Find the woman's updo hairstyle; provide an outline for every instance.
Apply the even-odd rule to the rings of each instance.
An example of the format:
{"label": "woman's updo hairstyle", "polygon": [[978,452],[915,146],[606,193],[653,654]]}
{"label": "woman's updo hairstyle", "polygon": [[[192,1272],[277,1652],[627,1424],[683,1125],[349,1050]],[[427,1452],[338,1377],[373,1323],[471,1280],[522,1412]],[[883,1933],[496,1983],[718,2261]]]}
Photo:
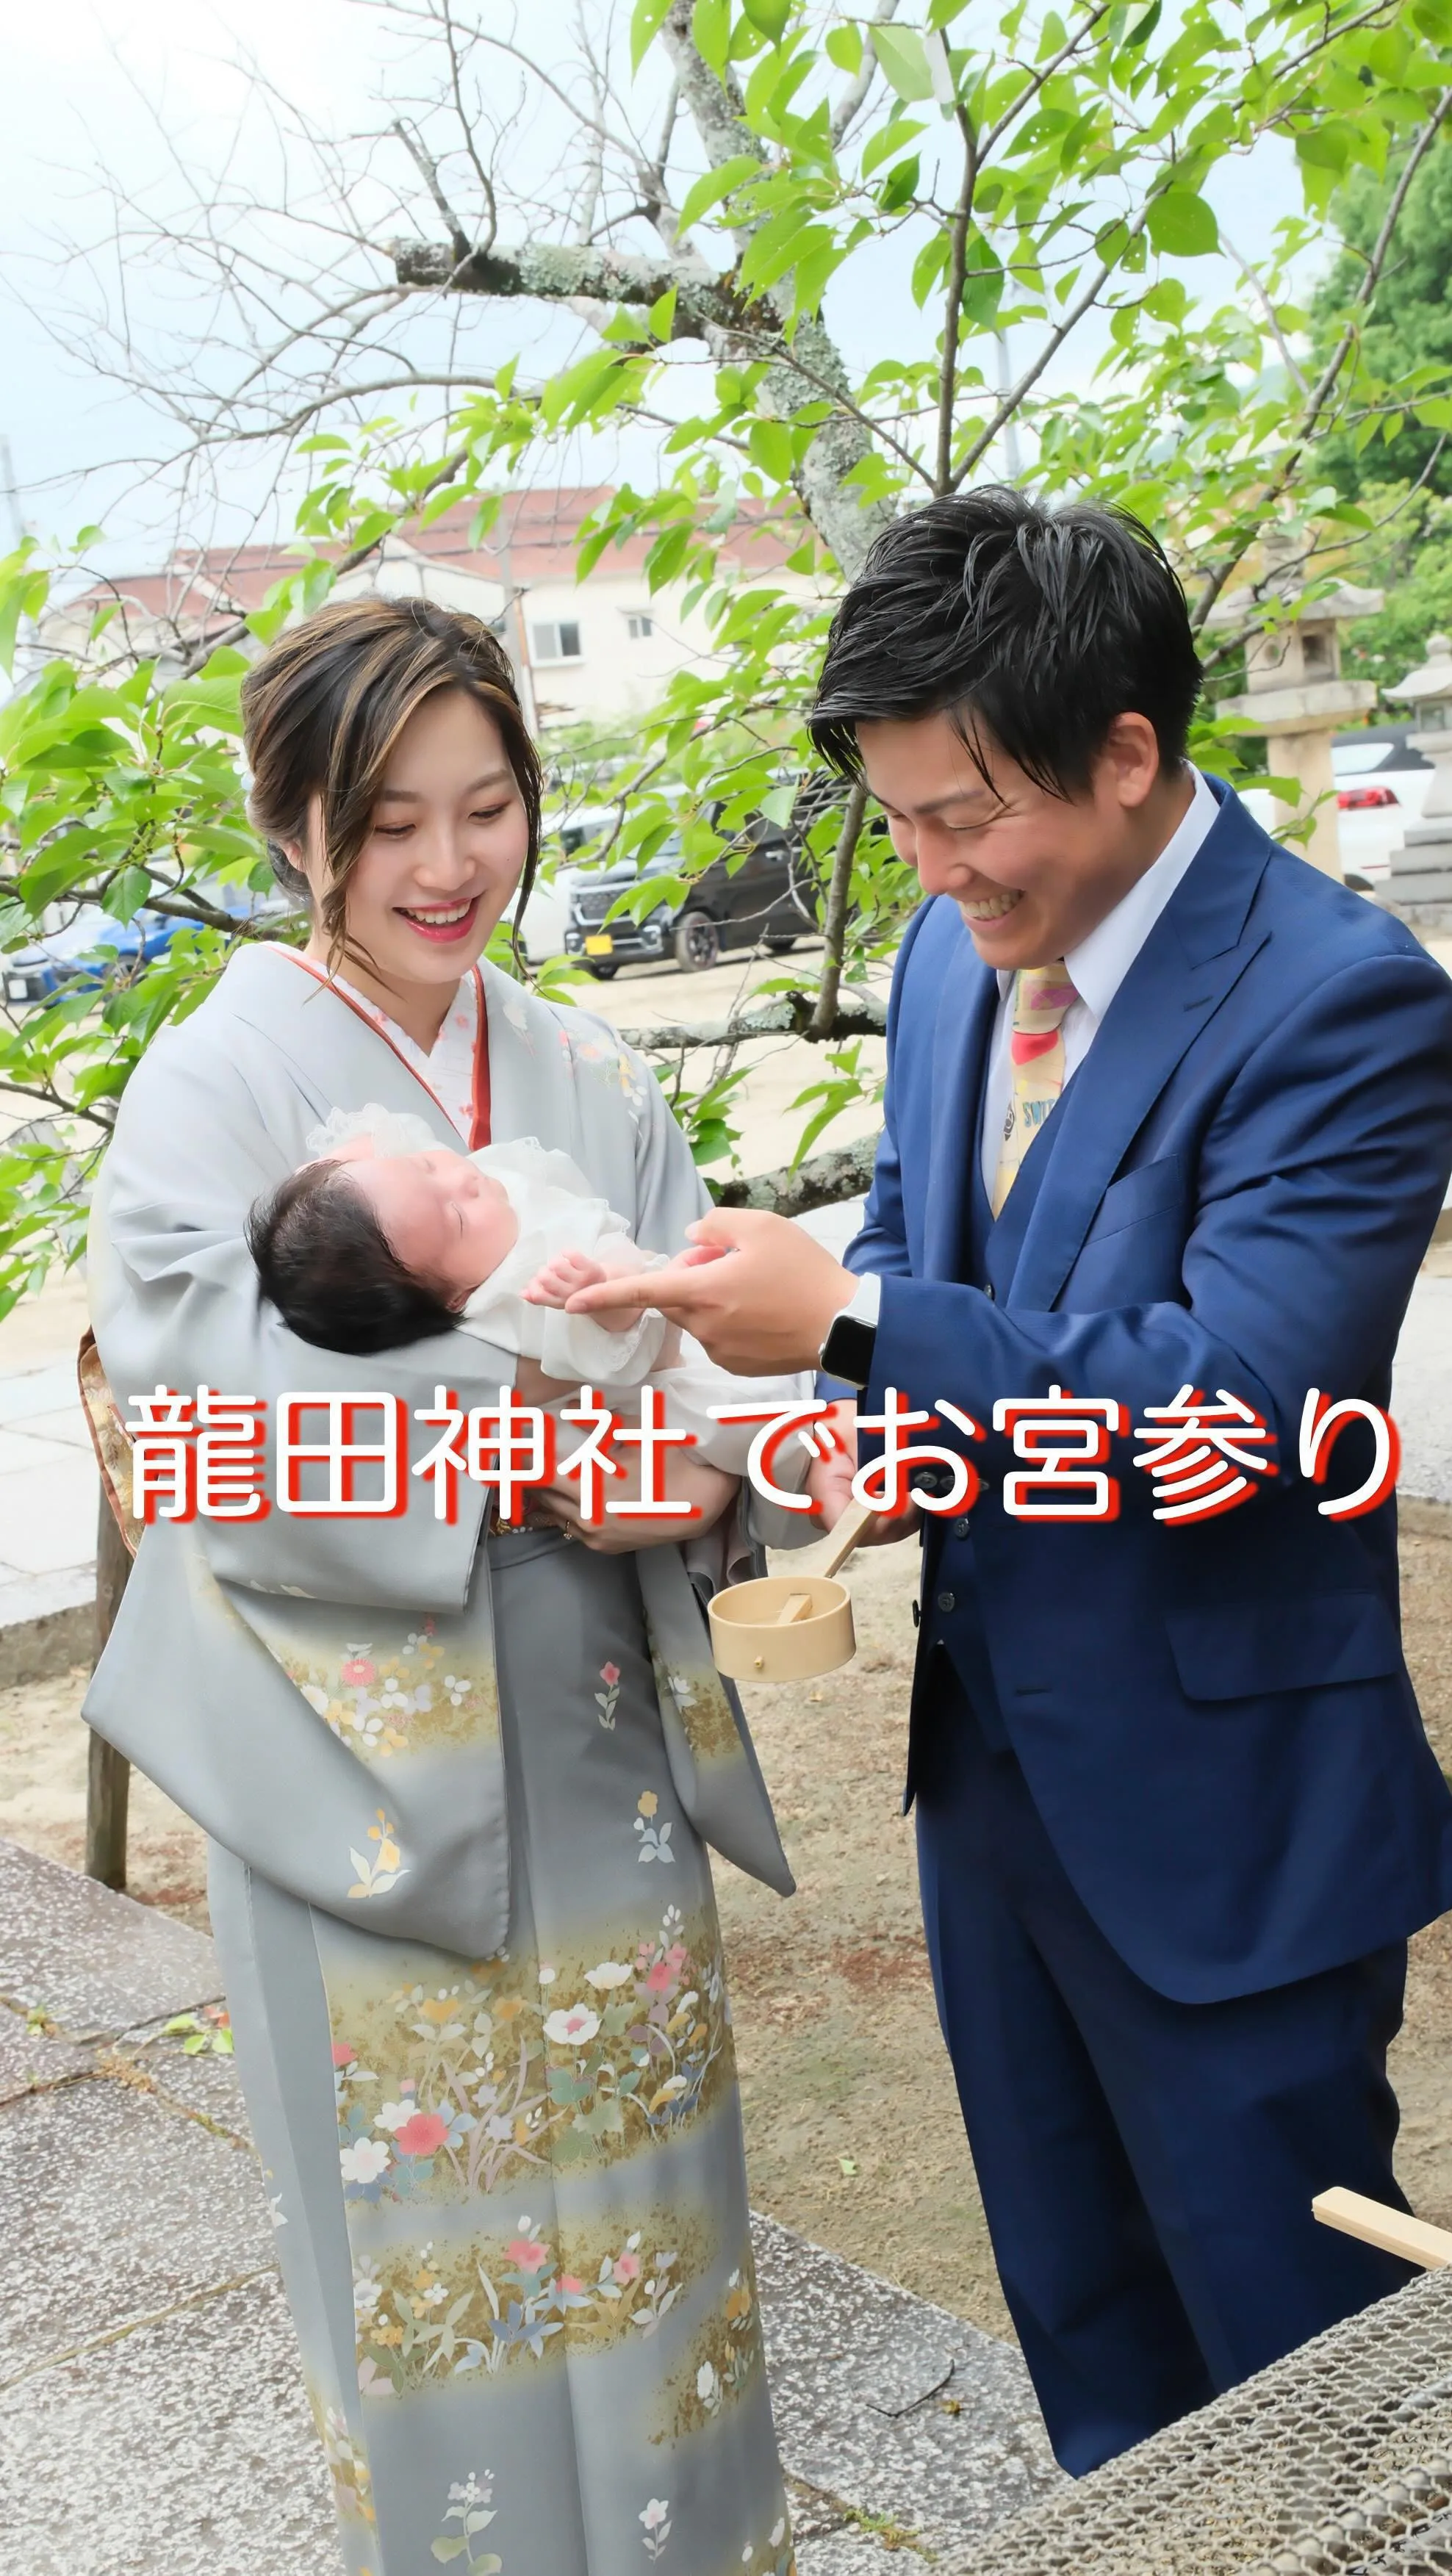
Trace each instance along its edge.
{"label": "woman's updo hairstyle", "polygon": [[285,842],[307,848],[311,802],[319,798],[322,843],[329,871],[320,920],[335,965],[344,952],[347,880],[369,835],[390,755],[404,725],[427,699],[443,688],[469,692],[498,726],[528,819],[528,853],[515,914],[516,927],[533,884],[540,840],[542,780],[538,755],[524,722],[512,670],[501,642],[479,619],[423,600],[372,597],[329,603],[281,636],[245,676],[241,693],[246,755],[253,782],[247,808],[281,886],[294,899],[311,906],[308,879],[287,860]]}

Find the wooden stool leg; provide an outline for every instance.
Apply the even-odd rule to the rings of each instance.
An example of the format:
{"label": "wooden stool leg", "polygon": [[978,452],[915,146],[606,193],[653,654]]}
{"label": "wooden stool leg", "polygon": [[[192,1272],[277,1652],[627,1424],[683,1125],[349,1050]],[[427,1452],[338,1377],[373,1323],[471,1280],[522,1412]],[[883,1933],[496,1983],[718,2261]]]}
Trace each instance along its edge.
{"label": "wooden stool leg", "polygon": [[[118,1890],[125,1888],[130,1763],[93,1731],[89,1747],[85,1861],[85,1873]],[[97,1545],[96,1628],[97,1659],[111,1631],[132,1562],[104,1493],[100,1498]]]}

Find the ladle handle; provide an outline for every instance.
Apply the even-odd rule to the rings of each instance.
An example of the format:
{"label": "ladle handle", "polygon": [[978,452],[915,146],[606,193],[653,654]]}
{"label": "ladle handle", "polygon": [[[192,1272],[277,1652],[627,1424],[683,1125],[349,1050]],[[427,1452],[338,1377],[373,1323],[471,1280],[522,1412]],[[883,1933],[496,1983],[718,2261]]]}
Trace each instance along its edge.
{"label": "ladle handle", "polygon": [[872,1506],[853,1500],[838,1521],[832,1534],[834,1543],[832,1551],[821,1570],[822,1574],[829,1579],[837,1575],[877,1515]]}

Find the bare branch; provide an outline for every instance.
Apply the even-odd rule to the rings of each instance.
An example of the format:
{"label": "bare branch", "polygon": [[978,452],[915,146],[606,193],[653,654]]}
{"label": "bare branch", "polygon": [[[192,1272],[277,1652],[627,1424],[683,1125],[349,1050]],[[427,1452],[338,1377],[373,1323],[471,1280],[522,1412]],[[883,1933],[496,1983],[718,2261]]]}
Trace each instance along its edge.
{"label": "bare branch", "polygon": [[1289,486],[1360,336],[1360,318],[1372,299],[1386,263],[1411,184],[1452,110],[1452,89],[1443,89],[1433,111],[1418,133],[1406,159],[1339,340],[1311,394],[1298,428],[1260,501],[1253,526],[1247,527],[1235,546],[1207,576],[1191,614],[1192,629],[1202,629],[1222,591]]}
{"label": "bare branch", "polygon": [[1108,12],[1114,0],[1095,0],[1095,4],[1049,59],[1035,68],[1027,85],[1005,109],[995,125],[981,138],[980,161],[985,162],[1004,136],[1019,119],[1047,82],[1070,60]]}
{"label": "bare branch", "polygon": [[[215,651],[240,642],[250,631],[246,616],[237,618],[219,632],[198,637],[185,658],[180,676],[188,676],[203,665]],[[471,451],[467,446],[445,460],[420,490],[413,505],[415,513],[435,491],[456,478],[468,463]],[[335,579],[355,569],[377,552],[396,527],[407,524],[408,513],[402,516],[371,540],[350,550],[334,566]]]}
{"label": "bare branch", "polygon": [[[833,861],[823,920],[825,952],[815,1011],[804,1034],[816,1041],[838,1033],[840,985],[850,907],[851,878],[866,806],[867,788],[860,779],[849,790]],[[881,1025],[885,1029],[885,1012],[881,1014]]]}
{"label": "bare branch", "polygon": [[394,120],[391,129],[412,159],[449,234],[455,275],[461,272],[471,258],[471,247],[468,236],[447,198],[434,160],[421,141],[399,118]]}
{"label": "bare branch", "polygon": [[954,420],[957,386],[957,363],[960,338],[967,249],[979,163],[974,130],[966,110],[958,102],[955,113],[964,149],[964,166],[959,198],[952,223],[939,389],[937,462],[934,488],[939,496],[951,491]]}
{"label": "bare branch", "polygon": [[887,1022],[886,1007],[875,995],[855,992],[845,1005],[835,998],[825,1015],[820,1009],[821,991],[817,996],[798,990],[780,995],[721,1021],[689,1024],[659,1023],[647,1029],[619,1031],[624,1043],[643,1053],[669,1055],[707,1047],[719,1050],[770,1037],[788,1037],[818,1043],[885,1035]]}
{"label": "bare branch", "polygon": [[389,248],[401,287],[571,305],[583,299],[603,305],[649,308],[674,287],[678,296],[670,336],[675,339],[701,339],[710,330],[739,330],[750,318],[740,299],[702,263],[682,258],[652,258],[643,254],[614,252],[598,245],[540,243],[517,247],[498,245],[456,261],[451,250],[435,244],[399,242]]}
{"label": "bare branch", "polygon": [[486,224],[475,245],[476,249],[492,248],[498,229],[497,204],[492,177],[481,162],[475,139],[474,121],[465,108],[462,92],[462,67],[450,0],[442,0],[440,13],[450,65],[450,93],[466,151],[480,191],[485,210]]}
{"label": "bare branch", "polygon": [[864,1194],[871,1185],[879,1139],[875,1136],[813,1156],[795,1168],[788,1166],[752,1177],[714,1183],[706,1175],[717,1205],[728,1208],[760,1207],[792,1218]]}
{"label": "bare branch", "polygon": [[1220,226],[1220,239],[1260,307],[1291,381],[1303,396],[1309,396],[1310,388],[1283,332],[1271,298],[1262,279],[1229,238],[1222,222]]}
{"label": "bare branch", "polygon": [[1029,391],[1085,315],[1093,308],[1108,281],[1123,261],[1124,248],[1144,228],[1151,200],[1147,200],[1126,228],[1126,244],[1120,247],[1114,259],[1102,260],[1091,282],[1043,344],[1031,365],[1005,394],[952,477],[949,489],[958,490],[1006,423],[1017,413]]}
{"label": "bare branch", "polygon": [[[857,73],[842,93],[831,116],[830,131],[834,148],[839,148],[847,137],[873,86],[879,68],[875,53],[869,41],[864,43],[862,63]],[[895,16],[899,0],[878,0],[868,24],[884,24]]]}

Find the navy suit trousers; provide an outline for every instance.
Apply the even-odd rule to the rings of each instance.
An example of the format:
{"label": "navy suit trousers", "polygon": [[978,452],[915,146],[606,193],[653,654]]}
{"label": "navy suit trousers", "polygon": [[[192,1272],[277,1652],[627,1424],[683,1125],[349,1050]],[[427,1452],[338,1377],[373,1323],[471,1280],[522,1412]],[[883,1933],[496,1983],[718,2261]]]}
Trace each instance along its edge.
{"label": "navy suit trousers", "polygon": [[1406,2265],[1313,2222],[1312,2195],[1337,2183],[1405,2208],[1391,2165],[1399,2112],[1385,2072],[1386,2051],[1402,2020],[1405,1943],[1272,1991],[1195,2006],[1170,2001],[1137,1979],[1095,1927],[1056,1857],[1013,1752],[990,1746],[941,1647],[925,1680],[916,1823],[925,1926],[934,1982],[1002,2285],[1059,2461],[1081,2475],[1410,2278]]}

